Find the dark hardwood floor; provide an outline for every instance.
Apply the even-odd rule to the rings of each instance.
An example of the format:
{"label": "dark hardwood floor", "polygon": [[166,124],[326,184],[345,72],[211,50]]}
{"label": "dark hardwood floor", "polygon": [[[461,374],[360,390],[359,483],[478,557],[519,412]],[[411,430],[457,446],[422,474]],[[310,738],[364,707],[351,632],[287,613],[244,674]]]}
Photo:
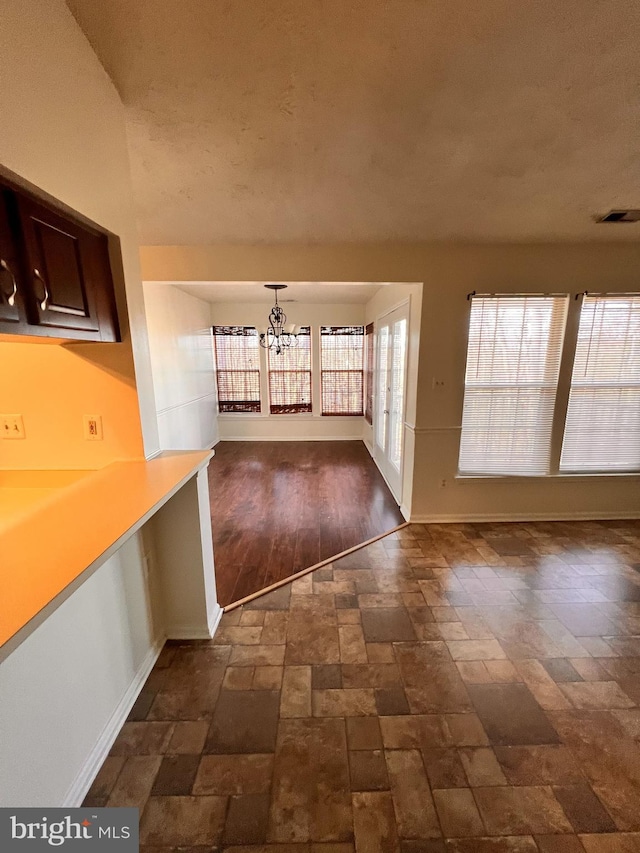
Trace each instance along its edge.
{"label": "dark hardwood floor", "polygon": [[218,601],[225,606],[381,533],[387,532],[404,521],[396,503],[363,443],[359,441],[328,441],[324,442],[222,442],[217,445],[209,470],[209,480]]}

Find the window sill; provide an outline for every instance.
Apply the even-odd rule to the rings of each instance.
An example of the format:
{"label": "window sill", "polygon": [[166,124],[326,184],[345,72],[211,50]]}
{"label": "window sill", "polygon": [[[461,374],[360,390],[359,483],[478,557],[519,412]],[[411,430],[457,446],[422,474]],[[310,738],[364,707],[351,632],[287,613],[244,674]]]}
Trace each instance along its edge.
{"label": "window sill", "polygon": [[598,482],[605,480],[634,479],[640,481],[640,472],[613,472],[611,473],[558,473],[546,475],[538,475],[528,476],[524,475],[456,474],[454,478],[456,483],[465,484],[470,484],[487,481],[506,484],[515,482],[519,483],[534,482],[546,482],[551,481],[572,483],[573,482],[584,482],[589,479]]}

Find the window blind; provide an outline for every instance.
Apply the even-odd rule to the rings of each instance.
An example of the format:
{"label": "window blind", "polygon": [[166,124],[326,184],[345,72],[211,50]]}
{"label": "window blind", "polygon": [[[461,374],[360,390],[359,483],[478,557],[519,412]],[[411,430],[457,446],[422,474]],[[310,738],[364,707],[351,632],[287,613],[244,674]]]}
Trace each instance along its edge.
{"label": "window blind", "polygon": [[321,375],[322,415],[363,416],[363,358],[364,326],[321,326]]}
{"label": "window blind", "polygon": [[374,375],[374,324],[370,323],[365,328],[365,419],[371,425],[373,421]]}
{"label": "window blind", "polygon": [[629,296],[604,295],[584,297],[581,312],[560,466],[561,471],[590,472],[640,471],[640,294]]}
{"label": "window blind", "polygon": [[471,307],[459,465],[460,472],[470,474],[543,475],[549,472],[552,427],[568,300],[567,296],[504,296],[473,297]]}
{"label": "window blind", "polygon": [[236,326],[214,326],[213,331],[215,346],[219,412],[223,413],[234,412],[260,412],[260,385],[258,332],[254,327]]}
{"label": "window blind", "polygon": [[312,411],[311,382],[311,341],[310,326],[299,328],[296,347],[284,347],[279,355],[268,349],[270,409],[271,414],[303,413]]}

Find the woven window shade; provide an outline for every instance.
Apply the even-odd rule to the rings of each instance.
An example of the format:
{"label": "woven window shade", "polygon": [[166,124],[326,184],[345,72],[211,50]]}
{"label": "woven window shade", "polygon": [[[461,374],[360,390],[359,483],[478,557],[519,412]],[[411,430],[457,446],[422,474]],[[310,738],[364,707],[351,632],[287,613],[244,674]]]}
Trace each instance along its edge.
{"label": "woven window shade", "polygon": [[370,323],[365,328],[365,418],[368,423],[372,425],[373,413],[374,377],[374,324]]}
{"label": "woven window shade", "polygon": [[260,385],[258,332],[254,327],[234,326],[213,326],[216,359],[219,412],[224,413],[234,412],[238,413],[260,412]]}
{"label": "woven window shade", "polygon": [[494,296],[472,298],[471,308],[459,466],[460,472],[472,474],[543,475],[549,472],[552,427],[568,300],[565,296]]}
{"label": "woven window shade", "polygon": [[322,415],[363,416],[363,376],[364,326],[321,326],[321,365]]}
{"label": "woven window shade", "polygon": [[311,385],[311,340],[310,327],[300,327],[297,337],[297,347],[284,347],[279,355],[273,349],[268,350],[270,409],[271,414],[311,413],[312,409]]}
{"label": "woven window shade", "polygon": [[582,306],[560,465],[560,471],[591,472],[640,471],[640,295],[618,295],[584,296]]}

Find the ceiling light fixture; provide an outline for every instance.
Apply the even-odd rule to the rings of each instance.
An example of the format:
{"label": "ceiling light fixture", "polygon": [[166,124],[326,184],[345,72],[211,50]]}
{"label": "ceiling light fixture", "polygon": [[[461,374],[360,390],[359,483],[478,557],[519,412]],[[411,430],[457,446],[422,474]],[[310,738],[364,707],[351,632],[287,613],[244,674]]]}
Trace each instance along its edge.
{"label": "ceiling light fixture", "polygon": [[265,332],[261,332],[259,338],[261,346],[266,349],[274,350],[277,355],[281,354],[283,348],[297,346],[296,326],[293,324],[287,325],[287,318],[284,312],[278,303],[277,292],[286,288],[288,285],[280,284],[265,284],[264,287],[275,292],[275,304],[268,317],[269,325]]}

